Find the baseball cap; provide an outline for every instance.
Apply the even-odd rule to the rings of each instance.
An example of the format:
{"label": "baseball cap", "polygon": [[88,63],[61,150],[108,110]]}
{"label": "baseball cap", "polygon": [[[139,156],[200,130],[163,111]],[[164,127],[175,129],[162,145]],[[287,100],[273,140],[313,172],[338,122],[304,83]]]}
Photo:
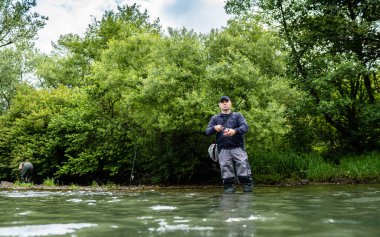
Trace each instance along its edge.
{"label": "baseball cap", "polygon": [[222,102],[224,100],[230,101],[230,98],[227,96],[221,96],[219,102]]}

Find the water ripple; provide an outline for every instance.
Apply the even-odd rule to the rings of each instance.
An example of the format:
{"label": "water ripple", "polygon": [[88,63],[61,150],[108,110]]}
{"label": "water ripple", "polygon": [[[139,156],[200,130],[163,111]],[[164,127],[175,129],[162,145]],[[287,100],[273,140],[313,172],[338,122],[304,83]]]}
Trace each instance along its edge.
{"label": "water ripple", "polygon": [[160,226],[157,228],[149,228],[148,230],[152,232],[156,231],[157,232],[177,231],[179,230],[184,231],[210,231],[215,229],[213,227],[201,226],[192,226],[187,224],[183,224],[171,225],[167,223],[164,219],[161,219],[159,223]]}
{"label": "water ripple", "polygon": [[11,236],[26,237],[41,236],[58,235],[62,235],[66,234],[73,233],[78,229],[85,228],[94,227],[98,226],[96,224],[84,223],[72,223],[68,224],[57,224],[35,225],[18,226],[12,227],[0,227],[0,236]]}
{"label": "water ripple", "polygon": [[165,206],[158,205],[150,207],[151,209],[156,210],[173,210],[177,209],[177,207],[171,206]]}

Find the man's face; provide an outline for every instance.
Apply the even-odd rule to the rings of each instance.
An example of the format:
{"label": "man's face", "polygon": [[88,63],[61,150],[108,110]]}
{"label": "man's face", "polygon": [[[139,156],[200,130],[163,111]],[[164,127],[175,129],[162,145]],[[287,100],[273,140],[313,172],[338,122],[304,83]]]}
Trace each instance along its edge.
{"label": "man's face", "polygon": [[221,110],[227,110],[231,109],[231,106],[232,104],[230,100],[221,100],[223,101],[219,102],[219,106]]}

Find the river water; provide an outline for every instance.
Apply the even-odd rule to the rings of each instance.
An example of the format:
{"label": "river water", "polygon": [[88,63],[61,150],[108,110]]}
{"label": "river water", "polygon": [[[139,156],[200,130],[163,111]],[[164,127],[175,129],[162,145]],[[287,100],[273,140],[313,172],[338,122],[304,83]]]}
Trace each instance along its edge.
{"label": "river water", "polygon": [[69,191],[19,190],[0,189],[0,236],[164,236],[205,236],[209,237],[218,236],[240,237],[249,236],[340,236],[380,236],[380,185],[322,185],[320,186],[285,187],[258,187],[251,193],[223,194],[220,189],[155,189],[135,191],[85,191],[73,190]]}

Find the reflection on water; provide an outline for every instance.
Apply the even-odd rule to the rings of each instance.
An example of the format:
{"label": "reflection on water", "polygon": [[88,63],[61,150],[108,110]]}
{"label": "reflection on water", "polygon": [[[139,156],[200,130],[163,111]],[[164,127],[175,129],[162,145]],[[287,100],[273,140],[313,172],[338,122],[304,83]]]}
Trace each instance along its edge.
{"label": "reflection on water", "polygon": [[121,191],[111,192],[77,191],[36,191],[0,190],[0,236],[153,236],[227,236],[231,237],[266,236],[380,236],[380,213],[379,209],[380,199],[380,185],[327,185],[322,186],[288,187],[257,187],[252,194],[239,193],[233,194],[224,194],[217,190],[160,189],[130,193]]}

